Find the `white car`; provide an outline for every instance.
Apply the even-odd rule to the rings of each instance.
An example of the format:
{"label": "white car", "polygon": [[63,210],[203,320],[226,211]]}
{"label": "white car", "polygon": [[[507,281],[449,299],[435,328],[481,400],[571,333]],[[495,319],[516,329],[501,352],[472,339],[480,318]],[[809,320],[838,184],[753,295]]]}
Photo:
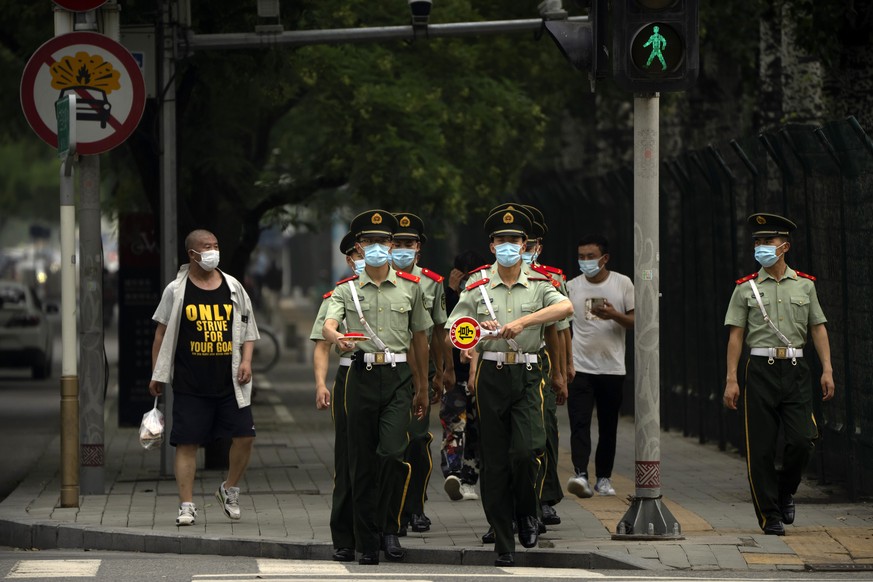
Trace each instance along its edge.
{"label": "white car", "polygon": [[43,379],[49,377],[51,373],[53,340],[51,326],[42,304],[31,287],[25,284],[9,280],[0,280],[0,367],[30,367],[34,379]]}

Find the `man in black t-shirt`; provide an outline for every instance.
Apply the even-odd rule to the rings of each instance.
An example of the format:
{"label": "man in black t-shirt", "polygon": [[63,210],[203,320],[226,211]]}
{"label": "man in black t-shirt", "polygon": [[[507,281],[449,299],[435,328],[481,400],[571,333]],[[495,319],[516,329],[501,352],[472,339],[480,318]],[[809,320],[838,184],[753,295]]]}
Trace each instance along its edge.
{"label": "man in black t-shirt", "polygon": [[161,394],[165,384],[171,381],[174,393],[170,444],[176,447],[175,472],[181,502],[176,525],[192,525],[197,517],[193,496],[197,448],[220,438],[232,438],[227,479],[219,486],[216,496],[230,519],[240,519],[239,484],[249,462],[255,435],[255,429],[251,411],[251,360],[254,341],[259,338],[250,300],[241,283],[233,277],[217,269],[219,258],[218,242],[213,234],[204,230],[195,230],[185,238],[190,262],[182,266],[176,279],[167,286],[153,318],[158,323],[152,350],[153,376],[148,388],[153,396]]}

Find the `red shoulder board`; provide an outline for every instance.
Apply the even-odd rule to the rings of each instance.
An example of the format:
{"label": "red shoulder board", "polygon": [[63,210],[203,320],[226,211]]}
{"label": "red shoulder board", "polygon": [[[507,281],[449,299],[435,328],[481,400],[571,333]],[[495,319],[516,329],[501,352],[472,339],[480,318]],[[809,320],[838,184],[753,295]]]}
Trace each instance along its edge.
{"label": "red shoulder board", "polygon": [[438,283],[442,283],[444,281],[444,277],[426,268],[422,268],[422,273],[431,279]]}
{"label": "red shoulder board", "polygon": [[352,276],[351,276],[336,282],[337,286],[345,283],[349,281],[354,280],[358,278],[358,275],[354,275]]}
{"label": "red shoulder board", "polygon": [[555,282],[550,278],[552,277],[528,277],[528,281],[532,281],[551,282]]}
{"label": "red shoulder board", "polygon": [[323,299],[326,299],[332,296],[333,291],[329,291],[323,295]]}
{"label": "red shoulder board", "polygon": [[758,272],[754,273],[746,276],[737,280],[736,281],[736,285],[740,285],[746,282],[754,279],[758,277]]}
{"label": "red shoulder board", "polygon": [[551,282],[554,287],[559,288],[561,285],[556,280],[552,279]]}
{"label": "red shoulder board", "polygon": [[543,269],[550,273],[560,275],[563,277],[564,275],[562,270],[558,268],[549,266],[547,265],[541,265]]}
{"label": "red shoulder board", "polygon": [[416,283],[420,283],[420,277],[407,273],[404,271],[397,270],[397,275],[402,278]]}
{"label": "red shoulder board", "polygon": [[485,269],[489,269],[492,265],[490,264],[486,264],[470,271],[468,275],[478,272]]}
{"label": "red shoulder board", "polygon": [[805,273],[795,270],[795,273],[800,277],[801,277],[814,281],[816,281],[816,277],[809,274]]}
{"label": "red shoulder board", "polygon": [[542,265],[538,265],[530,264],[529,267],[534,271],[542,275],[549,275],[549,272],[546,267]]}
{"label": "red shoulder board", "polygon": [[479,280],[470,284],[466,287],[466,290],[471,290],[481,285],[488,283],[490,280],[487,278],[483,278]]}

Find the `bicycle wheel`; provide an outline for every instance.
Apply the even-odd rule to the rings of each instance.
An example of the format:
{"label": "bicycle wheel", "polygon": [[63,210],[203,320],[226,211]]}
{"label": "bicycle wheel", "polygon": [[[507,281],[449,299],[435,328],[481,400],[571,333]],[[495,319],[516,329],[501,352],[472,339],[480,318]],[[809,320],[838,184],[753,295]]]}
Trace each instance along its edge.
{"label": "bicycle wheel", "polygon": [[252,359],[252,369],[254,373],[265,373],[274,367],[278,361],[280,356],[279,342],[273,332],[264,328],[259,329],[260,339],[254,342],[254,347]]}

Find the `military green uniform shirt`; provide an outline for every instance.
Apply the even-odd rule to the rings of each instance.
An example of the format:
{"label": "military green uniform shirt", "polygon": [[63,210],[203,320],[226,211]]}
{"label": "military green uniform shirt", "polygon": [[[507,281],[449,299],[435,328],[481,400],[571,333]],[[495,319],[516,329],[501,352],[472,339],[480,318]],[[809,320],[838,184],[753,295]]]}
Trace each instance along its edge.
{"label": "military green uniform shirt", "polygon": [[[502,325],[566,299],[551,283],[529,279],[542,279],[542,276],[532,271],[527,265],[523,266],[516,282],[511,288],[504,285],[497,272],[498,267],[495,263],[489,269],[478,272],[490,281],[483,285],[490,299],[497,321]],[[480,289],[476,287],[462,292],[458,304],[453,310],[446,325],[447,330],[458,319],[463,316],[470,316],[481,322],[492,319]],[[520,351],[528,353],[537,353],[542,345],[544,325],[525,328],[515,339]],[[480,352],[485,351],[514,351],[505,339],[487,339],[478,343],[475,349]]]}
{"label": "military green uniform shirt", "polygon": [[[420,285],[408,280],[403,280],[394,269],[390,268],[387,278],[379,285],[373,282],[365,270],[354,281],[363,316],[372,329],[392,353],[406,353],[411,342],[412,332],[425,330],[433,325],[432,321],[424,306],[424,300]],[[338,285],[331,296],[325,319],[340,321],[345,320],[349,332],[368,333],[359,319],[348,281]],[[380,351],[372,340],[356,344],[359,350],[372,353]]]}
{"label": "military green uniform shirt", "polygon": [[[762,267],[754,279],[759,290],[764,307],[771,320],[782,333],[790,340],[793,347],[801,347],[805,345],[809,326],[826,323],[826,318],[819,303],[815,286],[812,280],[796,273],[792,268],[787,268],[781,281],[777,282]],[[784,345],[764,319],[755,297],[749,281],[744,281],[735,287],[725,318],[724,324],[749,329],[746,341],[749,347],[758,348],[780,347]]]}

